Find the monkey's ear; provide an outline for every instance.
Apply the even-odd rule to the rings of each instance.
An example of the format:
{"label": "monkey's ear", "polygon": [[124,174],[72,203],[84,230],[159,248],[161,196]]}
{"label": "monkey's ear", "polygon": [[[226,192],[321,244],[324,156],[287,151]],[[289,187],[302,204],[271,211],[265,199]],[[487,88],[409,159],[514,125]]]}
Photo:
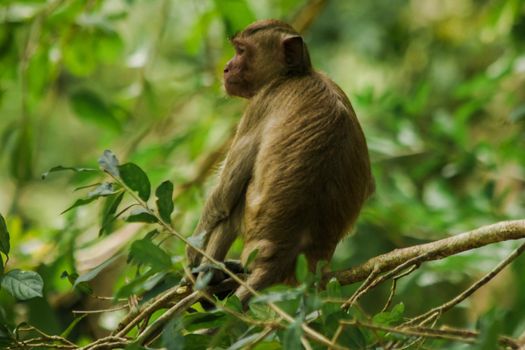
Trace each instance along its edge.
{"label": "monkey's ear", "polygon": [[310,58],[306,47],[301,36],[293,35],[283,39],[282,44],[285,58],[285,62],[289,69],[289,72],[303,74],[309,72],[311,68]]}

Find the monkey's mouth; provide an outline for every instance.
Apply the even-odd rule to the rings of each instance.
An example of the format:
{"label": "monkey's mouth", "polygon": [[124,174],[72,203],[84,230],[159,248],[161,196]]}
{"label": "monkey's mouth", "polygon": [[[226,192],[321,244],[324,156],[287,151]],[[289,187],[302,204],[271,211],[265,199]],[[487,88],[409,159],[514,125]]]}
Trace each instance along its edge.
{"label": "monkey's mouth", "polygon": [[231,79],[225,78],[224,82],[226,83],[224,84],[231,85],[239,85],[243,84],[243,81],[239,79]]}

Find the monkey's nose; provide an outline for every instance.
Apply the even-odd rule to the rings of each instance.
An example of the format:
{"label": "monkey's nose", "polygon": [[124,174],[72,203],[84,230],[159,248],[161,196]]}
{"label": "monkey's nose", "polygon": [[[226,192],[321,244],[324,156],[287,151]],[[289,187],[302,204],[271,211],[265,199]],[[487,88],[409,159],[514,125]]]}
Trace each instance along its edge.
{"label": "monkey's nose", "polygon": [[226,73],[230,72],[229,71],[229,67],[227,64],[224,68],[223,72]]}

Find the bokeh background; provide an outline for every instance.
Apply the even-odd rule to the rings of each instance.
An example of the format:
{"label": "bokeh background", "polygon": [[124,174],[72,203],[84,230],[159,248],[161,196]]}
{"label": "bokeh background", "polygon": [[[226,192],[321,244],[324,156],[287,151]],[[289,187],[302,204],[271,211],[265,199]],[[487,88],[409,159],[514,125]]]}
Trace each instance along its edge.
{"label": "bokeh background", "polygon": [[[274,18],[299,22],[298,13],[307,18],[304,34],[315,67],[331,76],[351,98],[367,138],[378,190],[364,210],[353,235],[341,242],[331,266],[339,270],[395,248],[434,240],[500,220],[525,218],[525,0],[421,0],[317,1],[293,0],[117,0],[23,1],[3,0],[0,4],[0,212],[7,218],[13,246],[9,266],[38,270],[44,278],[46,298],[19,305],[4,291],[0,291],[0,320],[10,323],[27,319],[49,331],[60,329],[64,296],[71,292],[71,285],[59,276],[63,270],[74,271],[86,250],[98,243],[99,206],[85,207],[60,215],[79,195],[73,189],[91,182],[90,174],[55,174],[42,181],[41,174],[55,165],[95,167],[104,149],[110,149],[122,160],[140,164],[155,185],[167,179],[174,182],[177,194],[173,222],[178,231],[190,235],[195,225],[206,194],[215,180],[214,174],[246,102],[227,97],[221,85],[222,69],[233,52],[226,38],[255,19]],[[409,315],[445,302],[489,270],[517,245],[508,241],[426,265],[400,282],[396,301],[404,301]],[[525,330],[525,261],[523,257],[443,320],[458,326],[473,325],[482,315],[497,323],[506,334],[518,336]],[[378,297],[384,297],[389,290],[380,288],[364,298],[364,306],[376,311]],[[179,242],[168,242],[174,255],[184,250]],[[107,281],[124,283],[121,275],[109,276]],[[240,241],[230,255],[239,254]]]}

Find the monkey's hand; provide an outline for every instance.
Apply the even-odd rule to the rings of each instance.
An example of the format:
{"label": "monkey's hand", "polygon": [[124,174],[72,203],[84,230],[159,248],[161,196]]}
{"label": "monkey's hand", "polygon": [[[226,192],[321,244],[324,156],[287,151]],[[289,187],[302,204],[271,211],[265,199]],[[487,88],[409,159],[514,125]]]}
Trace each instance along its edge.
{"label": "monkey's hand", "polygon": [[206,286],[213,286],[217,285],[229,277],[223,270],[224,268],[238,275],[246,272],[243,266],[239,260],[224,260],[224,267],[217,266],[208,262],[204,261],[201,265],[191,270],[192,274],[196,281],[196,284],[200,289]]}

